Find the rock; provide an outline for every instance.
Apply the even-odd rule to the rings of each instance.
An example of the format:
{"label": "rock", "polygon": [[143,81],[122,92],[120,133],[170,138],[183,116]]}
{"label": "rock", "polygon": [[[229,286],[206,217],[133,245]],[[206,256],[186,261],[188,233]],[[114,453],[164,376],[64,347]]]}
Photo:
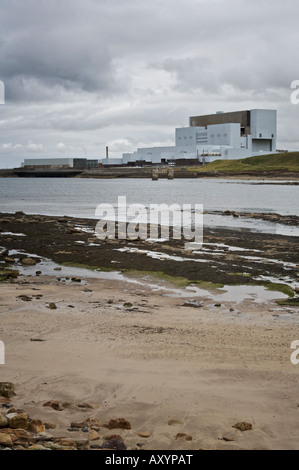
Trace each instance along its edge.
{"label": "rock", "polygon": [[0,446],[11,447],[12,447],[13,443],[11,436],[7,434],[1,433],[0,434]]}
{"label": "rock", "polygon": [[87,439],[77,439],[74,441],[77,449],[84,450],[88,450],[89,444],[89,440]]}
{"label": "rock", "polygon": [[9,427],[13,429],[25,429],[25,431],[28,427],[28,420],[29,418],[27,414],[25,413],[9,413],[8,415],[7,413],[8,425]]}
{"label": "rock", "polygon": [[31,433],[24,429],[14,429],[13,431],[14,437],[15,435],[17,439],[20,440],[28,442],[30,442],[32,439]]}
{"label": "rock", "polygon": [[216,307],[221,307],[221,303],[217,303],[213,305]]}
{"label": "rock", "polygon": [[35,444],[33,445],[29,447],[28,446],[28,450],[33,450],[31,451],[37,450],[39,451],[50,450],[48,449],[42,445],[40,444]]}
{"label": "rock", "polygon": [[5,428],[7,426],[8,422],[7,418],[0,412],[0,428]]}
{"label": "rock", "polygon": [[21,261],[23,265],[32,266],[36,265],[37,263],[36,259],[35,259],[28,257],[27,258],[23,258]]}
{"label": "rock", "polygon": [[80,408],[87,409],[94,409],[98,408],[99,405],[95,404],[84,403],[80,403],[76,405]]}
{"label": "rock", "polygon": [[203,303],[195,301],[190,300],[190,301],[185,302],[183,305],[183,306],[188,307],[199,308],[203,307]]}
{"label": "rock", "polygon": [[88,437],[90,441],[98,440],[100,437],[97,431],[93,430],[91,432],[90,430]]}
{"label": "rock", "polygon": [[181,439],[183,439],[187,441],[191,441],[193,439],[192,436],[185,433],[177,433],[175,440],[176,438],[176,440]]}
{"label": "rock", "polygon": [[55,303],[50,303],[48,306],[48,308],[52,310],[57,309],[57,307]]}
{"label": "rock", "polygon": [[117,440],[118,439],[114,439],[106,441],[105,441],[102,446],[102,449],[117,450],[126,450],[127,448],[123,441]]}
{"label": "rock", "polygon": [[243,422],[239,422],[232,426],[232,427],[237,429],[243,432],[248,430],[252,430],[252,425],[251,423]]}
{"label": "rock", "polygon": [[2,257],[7,256],[9,255],[9,251],[7,249],[3,249],[0,253],[1,258]]}
{"label": "rock", "polygon": [[5,257],[4,260],[8,263],[14,263],[14,258],[9,257]]}
{"label": "rock", "polygon": [[43,404],[44,407],[49,407],[57,411],[60,409],[60,406],[58,401],[54,401],[53,400],[49,401]]}
{"label": "rock", "polygon": [[10,398],[16,395],[15,392],[15,387],[13,383],[9,382],[0,382],[0,396],[7,398]]}
{"label": "rock", "polygon": [[45,426],[40,419],[33,419],[29,422],[28,426],[28,430],[33,433],[36,434],[45,432]]}
{"label": "rock", "polygon": [[32,301],[32,297],[30,297],[26,295],[21,295],[16,298],[19,299],[23,301]]}
{"label": "rock", "polygon": [[111,419],[109,422],[109,426],[108,424],[109,429],[127,429],[127,430],[131,429],[131,425],[130,422],[123,418],[118,418],[120,419]]}
{"label": "rock", "polygon": [[82,422],[72,422],[71,424],[71,428],[75,429],[79,429],[86,428],[88,433],[89,428],[96,430],[99,430],[100,428],[100,421],[94,418],[89,418]]}
{"label": "rock", "polygon": [[44,422],[45,429],[54,429],[56,428],[56,424],[47,422],[45,424]]}
{"label": "rock", "polygon": [[37,434],[34,437],[37,442],[51,441],[53,440],[53,436],[50,434],[46,432],[41,432]]}
{"label": "rock", "polygon": [[99,450],[103,449],[102,448],[102,446],[98,443],[91,443],[90,445],[90,449]]}
{"label": "rock", "polygon": [[76,444],[74,440],[67,438],[58,438],[54,439],[54,442],[59,445],[65,447],[71,447],[76,448]]}
{"label": "rock", "polygon": [[151,437],[151,434],[147,433],[138,433],[138,436],[143,438],[147,438]]}
{"label": "rock", "polygon": [[55,266],[54,271],[61,271],[62,268],[60,267],[56,267]]}
{"label": "rock", "polygon": [[133,306],[134,305],[130,302],[125,302],[123,305],[123,307],[128,308],[132,308]]}

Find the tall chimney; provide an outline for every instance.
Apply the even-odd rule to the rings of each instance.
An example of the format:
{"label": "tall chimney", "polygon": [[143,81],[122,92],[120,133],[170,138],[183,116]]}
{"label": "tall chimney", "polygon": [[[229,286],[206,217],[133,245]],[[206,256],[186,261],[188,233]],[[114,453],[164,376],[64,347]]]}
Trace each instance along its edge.
{"label": "tall chimney", "polygon": [[106,146],[106,159],[108,159],[108,146]]}

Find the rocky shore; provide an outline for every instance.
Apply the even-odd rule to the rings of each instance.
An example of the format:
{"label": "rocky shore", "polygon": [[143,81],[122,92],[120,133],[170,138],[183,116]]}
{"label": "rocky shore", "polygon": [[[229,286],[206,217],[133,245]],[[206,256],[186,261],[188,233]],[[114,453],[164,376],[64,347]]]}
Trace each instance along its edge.
{"label": "rocky shore", "polygon": [[[93,219],[78,219],[67,217],[52,217],[40,215],[28,215],[19,212],[15,214],[2,214],[0,221],[0,244],[2,248],[1,257],[3,266],[16,266],[20,259],[35,255],[35,262],[40,258],[47,258],[59,264],[86,267],[103,270],[160,274],[179,280],[183,278],[188,282],[237,285],[252,284],[265,285],[265,276],[279,283],[286,278],[297,280],[299,258],[298,245],[298,237],[252,232],[247,230],[204,227],[204,250],[184,250],[185,240],[172,240],[171,229],[169,240],[118,240],[116,227],[116,239],[98,240],[94,232],[97,221]],[[251,214],[252,218],[260,218],[277,223],[298,225],[298,216],[281,216],[277,214]],[[222,214],[233,217],[244,217],[243,213],[238,214],[232,210]]]}
{"label": "rocky shore", "polygon": [[239,230],[205,229],[203,251],[184,250],[184,241],[98,240],[94,234],[95,220],[18,214],[2,214],[0,228],[0,339],[5,346],[5,363],[0,365],[0,449],[33,450],[111,450],[298,449],[298,419],[297,366],[291,362],[291,343],[299,338],[298,277],[297,238]]}

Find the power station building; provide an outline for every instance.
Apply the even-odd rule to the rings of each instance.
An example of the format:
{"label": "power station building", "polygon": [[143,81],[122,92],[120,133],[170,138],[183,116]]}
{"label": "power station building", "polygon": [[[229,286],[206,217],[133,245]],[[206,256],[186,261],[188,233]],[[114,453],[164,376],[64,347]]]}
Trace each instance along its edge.
{"label": "power station building", "polygon": [[100,166],[139,166],[167,164],[180,165],[188,165],[211,162],[218,159],[239,159],[264,154],[276,153],[277,127],[277,110],[254,109],[245,111],[225,112],[217,112],[216,114],[195,116],[189,117],[189,126],[175,129],[175,146],[139,148],[131,153],[125,153],[119,158],[108,158],[108,147],[106,147],[106,158],[99,160],[89,160],[85,158],[60,158],[26,159],[22,165],[25,168],[60,169],[91,169]]}
{"label": "power station building", "polygon": [[40,159],[25,159],[21,166],[27,169],[46,169],[50,170],[63,169],[75,169],[82,170],[96,168],[98,167],[98,160],[89,160],[85,158],[44,158]]}
{"label": "power station building", "polygon": [[199,162],[209,162],[219,159],[233,159],[244,158],[262,154],[276,153],[277,125],[277,110],[254,109],[250,110],[231,112],[219,112],[209,115],[195,116],[189,117],[189,127],[175,128],[175,146],[139,148],[134,153],[124,153],[121,159],[108,158],[101,160],[102,166],[119,165],[147,165],[168,163],[172,162],[177,165],[192,164]]}

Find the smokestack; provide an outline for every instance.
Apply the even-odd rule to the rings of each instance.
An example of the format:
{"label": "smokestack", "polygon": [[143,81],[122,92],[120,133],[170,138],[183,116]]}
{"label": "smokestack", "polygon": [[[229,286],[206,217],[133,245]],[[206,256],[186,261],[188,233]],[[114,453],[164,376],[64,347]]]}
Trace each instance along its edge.
{"label": "smokestack", "polygon": [[106,159],[108,159],[108,146],[106,146]]}

